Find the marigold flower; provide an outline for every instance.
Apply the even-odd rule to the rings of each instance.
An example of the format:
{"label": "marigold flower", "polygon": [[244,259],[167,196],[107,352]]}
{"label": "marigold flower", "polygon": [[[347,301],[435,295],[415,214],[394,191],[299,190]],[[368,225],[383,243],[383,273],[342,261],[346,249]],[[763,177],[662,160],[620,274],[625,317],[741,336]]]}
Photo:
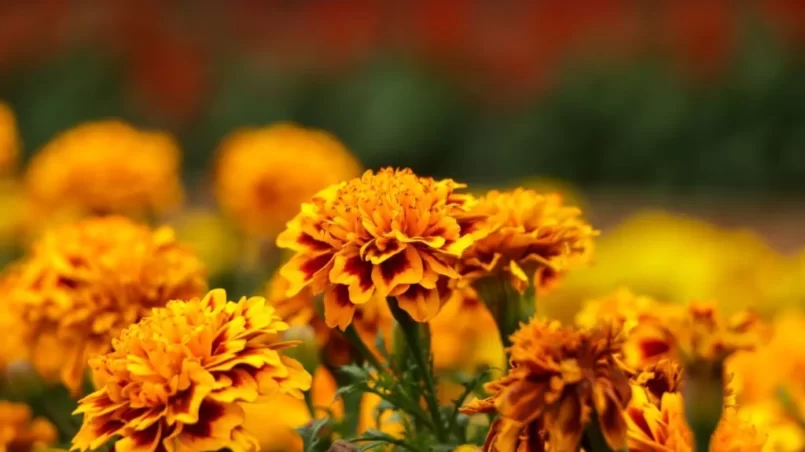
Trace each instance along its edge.
{"label": "marigold flower", "polygon": [[154,308],[150,315],[125,330],[113,343],[111,352],[91,359],[90,364],[100,389],[81,400],[75,414],[84,413],[83,426],[73,441],[73,450],[92,450],[117,437],[116,451],[156,451],[160,450],[211,451],[227,448],[235,452],[259,450],[256,437],[244,429],[245,415],[240,403],[253,403],[260,397],[282,393],[301,398],[303,392],[311,387],[311,377],[298,362],[280,354],[282,350],[296,344],[279,340],[279,334],[289,327],[261,297],[242,298],[238,303],[227,301],[226,293],[221,289],[212,291],[202,299],[170,301],[164,308]]}
{"label": "marigold flower", "polygon": [[[632,399],[625,412],[628,426],[628,436],[629,450],[635,452],[654,452],[658,451],[677,452],[693,452],[693,434],[686,422],[683,398],[679,393],[665,393],[658,406],[648,399],[642,388],[634,387]],[[761,434],[741,417],[735,408],[727,408],[724,413],[715,432],[710,441],[710,452],[761,452],[765,444],[765,435]]]}
{"label": "marigold flower", "polygon": [[326,132],[314,129],[306,129],[290,123],[279,123],[268,127],[237,130],[221,143],[218,153],[216,184],[217,198],[224,211],[237,220],[244,229],[251,234],[273,236],[282,230],[286,222],[293,218],[302,203],[307,201],[320,190],[326,187],[357,176],[361,169],[359,163],[337,138]]}
{"label": "marigold flower", "polygon": [[650,318],[664,321],[672,316],[680,316],[685,310],[678,306],[664,304],[651,297],[635,294],[627,288],[621,287],[611,294],[604,297],[596,298],[584,302],[582,309],[576,316],[576,324],[585,328],[591,328],[604,323],[613,323],[621,327],[625,333],[629,333],[640,323]]}
{"label": "marigold flower", "polygon": [[588,258],[592,249],[592,237],[598,234],[591,226],[582,220],[580,209],[564,205],[561,194],[540,194],[532,190],[518,188],[508,192],[491,191],[478,202],[473,211],[488,218],[489,234],[474,243],[461,258],[459,268],[465,282],[471,282],[493,274],[503,274],[519,292],[523,293],[533,279],[537,288],[545,288],[573,264],[581,262]]}
{"label": "marigold flower", "polygon": [[16,121],[12,110],[4,103],[0,101],[0,175],[9,172],[15,165],[18,157],[20,144]]}
{"label": "marigold flower", "polygon": [[415,321],[424,322],[434,318],[450,294],[448,281],[458,279],[459,275],[454,268],[455,262],[477,237],[481,217],[470,215],[468,209],[471,198],[455,191],[465,186],[448,179],[439,181],[418,177],[409,170],[384,169],[377,173],[368,171],[361,177],[328,188],[318,193],[288,225],[278,238],[278,246],[292,250],[296,253],[281,270],[281,274],[290,281],[289,297],[309,286],[314,294],[324,293],[325,322],[329,326],[344,329],[349,325],[358,306],[371,301],[383,303],[386,297],[396,297],[400,305]]}
{"label": "marigold flower", "polygon": [[493,394],[490,398],[476,401],[464,409],[464,413],[498,412],[502,418],[490,430],[485,451],[514,451],[523,437],[536,442],[543,429],[553,450],[575,450],[587,425],[595,412],[599,428],[607,442],[614,450],[626,447],[626,425],[622,413],[629,401],[631,393],[627,376],[616,363],[615,356],[619,351],[622,339],[616,330],[609,328],[581,330],[561,326],[558,322],[533,319],[514,334],[510,351],[511,368],[506,376],[487,385],[486,389]]}
{"label": "marigold flower", "polygon": [[33,418],[31,410],[27,405],[0,400],[0,452],[31,452],[50,445],[56,442],[58,438],[58,433],[55,427],[47,420],[39,417]]}
{"label": "marigold flower", "polygon": [[170,299],[201,296],[206,289],[205,275],[202,263],[190,252],[177,243],[171,228],[149,229],[123,217],[103,217],[89,219],[51,231],[35,243],[30,255],[20,262],[8,281],[7,301],[11,310],[25,326],[26,341],[30,347],[32,364],[47,379],[59,378],[74,394],[79,391],[89,355],[108,352],[110,340],[131,323],[136,322],[153,307],[162,306]]}
{"label": "marigold flower", "polygon": [[73,207],[90,214],[118,213],[141,217],[162,213],[175,206],[181,200],[182,192],[179,175],[180,153],[177,143],[169,134],[141,131],[119,120],[105,120],[82,124],[57,136],[32,158],[25,176],[28,190],[34,200],[46,209]]}
{"label": "marigold flower", "polygon": [[[286,278],[276,273],[267,286],[267,299],[277,311],[278,315],[292,326],[309,325],[314,329],[322,357],[330,365],[338,367],[348,364],[354,360],[352,347],[343,335],[328,327],[316,309],[316,300],[308,287],[304,288],[298,293],[292,296],[286,296],[290,284]],[[376,352],[375,344],[378,334],[382,334],[387,342],[390,342],[393,320],[387,304],[371,301],[357,306],[353,320],[357,332],[362,341],[372,350]]]}

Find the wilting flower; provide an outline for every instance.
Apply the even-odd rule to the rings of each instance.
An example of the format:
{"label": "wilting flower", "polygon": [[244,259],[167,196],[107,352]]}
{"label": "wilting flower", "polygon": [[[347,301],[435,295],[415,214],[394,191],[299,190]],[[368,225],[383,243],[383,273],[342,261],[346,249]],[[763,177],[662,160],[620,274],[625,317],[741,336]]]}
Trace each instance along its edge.
{"label": "wilting flower", "polygon": [[634,373],[631,377],[631,383],[637,387],[643,388],[646,398],[656,405],[659,406],[664,394],[671,392],[677,392],[681,391],[683,380],[683,368],[679,362],[671,359],[662,359],[654,363],[647,366]]}
{"label": "wilting flower", "polygon": [[222,142],[219,149],[216,179],[217,198],[224,211],[236,219],[245,230],[251,234],[272,236],[281,231],[287,221],[293,218],[302,203],[307,201],[320,190],[326,187],[357,176],[360,171],[360,164],[334,136],[321,130],[306,129],[290,123],[280,123],[268,127],[236,131]]}
{"label": "wilting flower", "polygon": [[227,301],[224,290],[213,290],[202,299],[170,301],[164,308],[155,308],[150,315],[125,330],[113,343],[113,350],[107,354],[92,358],[89,362],[100,388],[80,401],[75,414],[84,413],[83,426],[73,441],[73,450],[94,450],[117,436],[116,450],[125,451],[191,450],[212,451],[227,448],[235,452],[259,449],[256,438],[244,429],[245,415],[240,403],[253,403],[260,397],[282,393],[301,398],[303,392],[311,387],[311,377],[298,362],[282,355],[280,351],[295,344],[279,341],[279,333],[289,328],[262,297],[242,298],[238,303]]}
{"label": "wilting flower", "polygon": [[510,356],[511,368],[506,376],[487,385],[486,389],[493,394],[490,398],[475,401],[462,411],[466,413],[495,412],[501,414],[490,429],[485,450],[506,452],[517,450],[543,450],[528,446],[529,442],[540,443],[545,433],[553,451],[575,450],[587,426],[595,415],[600,431],[611,448],[620,449],[626,446],[626,425],[622,413],[631,396],[628,378],[615,361],[615,355],[619,352],[621,339],[617,330],[609,328],[582,330],[561,326],[558,322],[533,319],[513,335]]}
{"label": "wilting flower", "polygon": [[592,238],[598,233],[582,219],[580,209],[564,205],[560,194],[540,194],[532,190],[519,188],[508,192],[491,191],[478,202],[473,211],[488,218],[490,233],[473,244],[462,257],[458,269],[467,283],[492,275],[499,275],[509,281],[521,294],[533,280],[538,288],[545,288],[558,276],[565,272],[572,264],[581,262],[589,257],[592,246]]}
{"label": "wilting flower", "polygon": [[0,174],[8,173],[16,164],[17,158],[19,153],[20,141],[17,129],[17,125],[12,110],[5,104],[0,101]]}
{"label": "wilting flower", "polygon": [[[243,404],[246,418],[244,428],[256,437],[263,452],[303,452],[303,440],[296,430],[311,421],[311,415],[308,408],[303,400],[288,394],[277,394],[267,400],[255,403]],[[338,387],[334,378],[324,367],[318,367],[314,373],[310,392],[313,405],[316,410],[317,418],[329,417],[335,419],[340,419],[343,415],[343,401],[335,396]]]}
{"label": "wilting flower", "polygon": [[58,433],[55,427],[47,420],[39,417],[33,418],[31,410],[27,405],[9,402],[0,400],[0,452],[32,452],[55,443],[58,438]]}
{"label": "wilting flower", "polygon": [[[267,299],[275,308],[279,316],[292,326],[308,325],[313,328],[322,357],[328,364],[339,367],[349,363],[354,359],[352,347],[343,335],[327,326],[317,310],[316,301],[309,288],[304,288],[298,293],[292,296],[286,296],[290,283],[281,274],[275,274],[267,286]],[[353,319],[353,323],[359,336],[368,347],[373,350],[377,335],[382,334],[388,343],[390,339],[393,320],[387,304],[372,300],[357,306]]]}
{"label": "wilting flower", "polygon": [[[665,393],[658,405],[649,400],[642,388],[634,387],[632,399],[625,412],[628,428],[628,440],[629,450],[635,452],[654,452],[658,451],[677,452],[693,452],[693,434],[685,419],[684,401],[680,393]],[[715,432],[710,440],[710,452],[762,452],[765,442],[765,435],[758,432],[752,425],[747,423],[735,408],[727,408],[724,413]]]}
{"label": "wilting flower", "polygon": [[59,135],[47,144],[31,161],[25,177],[28,190],[34,201],[47,209],[76,208],[88,214],[118,213],[142,217],[162,213],[173,207],[181,200],[182,192],[179,175],[180,155],[178,145],[170,135],[163,133],[142,131],[115,119],[82,124]]}
{"label": "wilting flower", "polygon": [[344,329],[350,324],[358,306],[371,301],[381,303],[388,297],[396,297],[400,307],[416,321],[424,322],[434,318],[451,293],[447,282],[460,278],[454,267],[456,259],[474,242],[480,217],[468,214],[469,197],[455,192],[464,186],[448,179],[440,181],[419,177],[409,170],[384,169],[377,173],[368,171],[361,177],[328,188],[318,193],[287,226],[277,239],[278,246],[292,250],[296,253],[281,270],[281,274],[290,281],[289,297],[309,286],[313,294],[324,292],[325,323],[329,326]]}
{"label": "wilting flower", "polygon": [[170,299],[200,297],[206,289],[203,265],[194,255],[176,242],[173,231],[169,228],[150,229],[122,217],[103,217],[90,219],[49,232],[36,243],[31,252],[8,276],[6,298],[12,313],[26,328],[26,342],[30,348],[32,363],[43,376],[49,379],[59,378],[74,393],[79,392],[88,356],[109,351],[110,340],[126,327],[137,321],[154,307],[163,306]]}

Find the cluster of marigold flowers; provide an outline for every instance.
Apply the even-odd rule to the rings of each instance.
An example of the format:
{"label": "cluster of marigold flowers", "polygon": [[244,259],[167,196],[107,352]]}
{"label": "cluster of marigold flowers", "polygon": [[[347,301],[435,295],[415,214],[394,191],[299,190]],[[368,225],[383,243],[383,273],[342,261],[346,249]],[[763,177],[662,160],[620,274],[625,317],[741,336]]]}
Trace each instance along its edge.
{"label": "cluster of marigold flowers", "polygon": [[[490,330],[506,344],[506,372],[486,386],[487,395],[460,408],[467,416],[494,415],[482,450],[505,452],[595,450],[690,451],[706,443],[711,451],[798,450],[805,447],[802,374],[805,360],[784,350],[796,345],[803,321],[796,316],[768,324],[749,311],[725,318],[710,304],[670,305],[624,290],[587,303],[574,322],[564,324],[538,315],[539,299],[579,265],[590,262],[597,231],[559,195],[520,188],[471,196],[462,183],[419,176],[406,169],[359,172],[359,165],[333,136],[287,124],[238,131],[222,142],[215,177],[219,203],[247,236],[273,240],[291,255],[268,285],[268,296],[229,301],[222,290],[207,291],[207,266],[194,251],[179,242],[172,228],[144,225],[181,200],[178,148],[168,135],[140,131],[119,121],[84,124],[55,138],[29,163],[24,184],[37,212],[71,211],[66,225],[49,227],[3,274],[0,327],[7,337],[0,345],[0,370],[20,361],[28,362],[45,381],[62,383],[80,401],[75,413],[83,415],[82,427],[72,440],[74,450],[95,450],[114,440],[117,450],[258,450],[264,443],[249,422],[252,407],[266,397],[286,396],[301,401],[303,391],[334,385],[297,350],[313,342],[326,368],[335,369],[354,360],[358,352],[342,333],[354,331],[373,353],[377,335],[388,337],[399,314],[430,326],[435,368],[450,367],[462,359],[449,359],[462,345],[482,348]],[[56,441],[55,428],[20,404],[0,405],[0,450],[27,450]],[[0,109],[0,159],[15,161],[19,138],[3,140],[3,113]]]}

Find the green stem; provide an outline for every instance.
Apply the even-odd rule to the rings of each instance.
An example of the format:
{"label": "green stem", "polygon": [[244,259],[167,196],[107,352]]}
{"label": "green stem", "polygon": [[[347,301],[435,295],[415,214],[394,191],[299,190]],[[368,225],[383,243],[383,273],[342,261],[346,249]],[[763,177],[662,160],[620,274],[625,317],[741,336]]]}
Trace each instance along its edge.
{"label": "green stem", "polygon": [[506,348],[511,345],[511,335],[520,328],[521,323],[526,322],[535,314],[534,287],[529,287],[523,295],[517,292],[511,284],[503,278],[497,277],[488,277],[478,282],[476,286],[479,294],[495,319],[497,324],[502,344]]}
{"label": "green stem", "polygon": [[316,412],[312,396],[312,388],[309,390],[304,392],[304,400],[311,417],[311,419],[316,419]]}
{"label": "green stem", "polygon": [[426,324],[420,324],[414,321],[406,311],[400,308],[396,299],[389,297],[388,304],[392,314],[403,333],[417,368],[425,385],[424,397],[433,421],[436,436],[441,441],[446,441],[446,436],[436,395],[436,387],[430,363],[430,334]]}
{"label": "green stem", "polygon": [[360,338],[354,326],[350,324],[343,333],[345,337],[355,349],[360,357],[371,365],[377,370],[382,370],[384,367],[376,357]]}
{"label": "green stem", "polygon": [[602,432],[596,415],[594,414],[590,420],[590,421],[585,429],[581,444],[586,452],[614,452],[615,450],[611,448],[605,439]]}

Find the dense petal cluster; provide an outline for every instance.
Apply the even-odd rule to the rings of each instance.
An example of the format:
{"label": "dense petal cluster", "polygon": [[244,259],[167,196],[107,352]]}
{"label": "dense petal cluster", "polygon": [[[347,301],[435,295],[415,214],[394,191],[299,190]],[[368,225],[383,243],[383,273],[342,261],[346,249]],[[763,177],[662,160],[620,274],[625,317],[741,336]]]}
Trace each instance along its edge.
{"label": "dense petal cluster", "polygon": [[[684,402],[681,394],[670,392],[664,394],[659,404],[652,402],[646,395],[642,388],[634,387],[632,400],[626,410],[629,450],[635,452],[654,452],[658,451],[677,452],[693,452],[693,435],[685,419]],[[760,452],[764,450],[765,436],[744,420],[735,408],[727,408],[724,413],[710,442],[710,452]]]}
{"label": "dense petal cluster", "polygon": [[50,422],[43,418],[34,418],[30,409],[27,405],[9,402],[0,400],[0,452],[32,452],[55,443],[58,437],[58,433],[56,429]]}
{"label": "dense petal cluster", "polygon": [[[535,320],[525,325],[513,335],[510,356],[511,368],[506,376],[487,385],[486,390],[494,394],[489,398],[474,402],[465,409],[465,413],[496,412],[500,414],[499,420],[490,430],[484,450],[506,452],[517,450],[543,450],[526,446],[530,442],[548,441],[553,451],[575,450],[587,424],[591,421],[594,413],[606,441],[615,450],[626,446],[626,425],[622,413],[629,402],[631,394],[628,378],[616,362],[622,339],[618,331],[610,328],[582,330],[561,326],[558,322]],[[516,448],[521,441],[523,449]]]}
{"label": "dense petal cluster", "polygon": [[164,308],[155,308],[150,315],[123,331],[120,338],[114,340],[112,352],[90,359],[90,365],[100,389],[81,400],[76,413],[84,413],[84,422],[73,442],[73,450],[93,450],[117,436],[116,451],[214,451],[226,448],[234,452],[258,450],[257,440],[243,428],[245,417],[241,403],[256,402],[258,397],[282,393],[301,398],[303,392],[311,387],[311,377],[298,362],[281,354],[282,350],[296,344],[280,341],[280,333],[289,327],[261,297],[244,298],[237,302],[228,302],[224,290],[214,290],[202,299],[170,301]]}
{"label": "dense petal cluster", "polygon": [[23,325],[32,363],[42,375],[49,379],[59,378],[74,393],[79,392],[88,356],[108,351],[111,339],[155,307],[162,306],[170,299],[189,298],[202,295],[206,290],[204,267],[195,255],[177,243],[172,228],[162,228],[152,230],[122,217],[102,217],[89,219],[48,232],[36,243],[29,255],[8,274],[6,300],[15,319]]}
{"label": "dense petal cluster", "polygon": [[[355,358],[352,347],[343,335],[328,327],[316,308],[316,299],[307,287],[292,296],[287,296],[289,281],[277,273],[268,284],[267,293],[267,300],[277,311],[278,315],[282,318],[291,326],[310,325],[315,332],[317,344],[326,363],[338,367],[348,364]],[[390,341],[393,320],[388,306],[384,303],[371,300],[363,304],[357,306],[353,318],[353,324],[360,338],[370,349],[374,350],[374,345],[379,334],[383,335],[387,341]]]}
{"label": "dense petal cluster", "polygon": [[458,269],[467,283],[494,274],[504,275],[518,291],[523,292],[533,279],[538,288],[546,287],[573,264],[582,262],[588,258],[592,249],[592,238],[598,233],[582,219],[580,209],[564,205],[560,194],[541,194],[531,190],[518,188],[508,192],[491,191],[478,202],[473,211],[488,218],[489,234],[476,242],[464,253]]}
{"label": "dense petal cluster", "polygon": [[28,190],[34,201],[44,209],[62,209],[71,207],[90,214],[118,213],[143,217],[164,212],[173,207],[181,200],[182,192],[179,173],[180,155],[178,145],[170,135],[164,133],[141,131],[123,122],[114,119],[83,124],[60,134],[35,155],[29,164],[25,178]]}
{"label": "dense petal cluster", "polygon": [[667,317],[657,316],[647,316],[632,330],[624,347],[626,362],[633,368],[642,368],[668,358],[684,363],[711,362],[720,366],[728,356],[736,351],[753,349],[767,338],[769,331],[756,314],[749,312],[741,312],[726,320],[722,319],[711,304],[695,303],[687,307],[684,315]]}
{"label": "dense petal cluster", "polygon": [[15,166],[19,152],[20,142],[15,118],[11,109],[4,103],[0,101],[0,174],[8,173]]}
{"label": "dense petal cluster", "polygon": [[248,232],[257,235],[275,235],[298,212],[300,204],[307,201],[321,189],[354,177],[360,174],[360,164],[337,138],[324,131],[303,128],[290,123],[280,123],[268,127],[236,131],[221,143],[217,162],[216,187],[218,201],[222,208]]}
{"label": "dense petal cluster", "polygon": [[449,281],[460,278],[454,267],[456,261],[478,236],[482,217],[468,213],[471,197],[455,192],[464,185],[449,181],[418,177],[409,170],[384,169],[377,173],[368,171],[361,177],[328,188],[318,193],[288,225],[278,238],[277,244],[296,253],[281,270],[281,274],[290,281],[289,297],[309,286],[314,294],[324,292],[325,320],[328,326],[344,329],[350,324],[357,307],[370,301],[381,302],[387,297],[396,297],[400,306],[416,321],[423,322],[434,318],[450,294]]}

